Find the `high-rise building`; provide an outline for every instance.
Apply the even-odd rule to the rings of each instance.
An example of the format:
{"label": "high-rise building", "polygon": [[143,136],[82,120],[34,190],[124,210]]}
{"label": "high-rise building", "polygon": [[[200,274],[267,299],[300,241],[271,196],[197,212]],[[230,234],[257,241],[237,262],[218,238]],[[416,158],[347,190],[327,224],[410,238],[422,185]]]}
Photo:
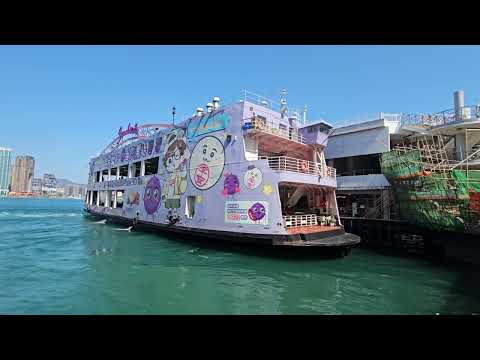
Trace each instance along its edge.
{"label": "high-rise building", "polygon": [[38,178],[34,178],[32,182],[32,192],[36,194],[41,194],[42,190],[42,179]]}
{"label": "high-rise building", "polygon": [[12,149],[0,147],[0,196],[4,196],[8,195],[11,177],[11,169]]}
{"label": "high-rise building", "polygon": [[52,196],[56,195],[57,190],[56,185],[57,187],[57,181],[55,175],[51,174],[44,174],[43,178],[42,193],[46,195]]}
{"label": "high-rise building", "polygon": [[34,174],[35,159],[31,156],[17,156],[15,162],[12,172],[11,189],[12,192],[32,192],[32,185]]}

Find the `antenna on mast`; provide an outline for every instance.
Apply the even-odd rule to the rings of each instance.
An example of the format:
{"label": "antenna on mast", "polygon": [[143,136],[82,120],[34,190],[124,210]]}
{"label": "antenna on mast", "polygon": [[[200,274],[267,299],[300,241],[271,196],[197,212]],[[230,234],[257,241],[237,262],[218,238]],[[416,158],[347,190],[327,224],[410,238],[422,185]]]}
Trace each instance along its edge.
{"label": "antenna on mast", "polygon": [[174,105],[172,108],[172,125],[175,125],[175,120],[176,108]]}
{"label": "antenna on mast", "polygon": [[287,91],[288,90],[284,89],[281,92],[281,96],[280,105],[281,103],[280,111],[282,118],[283,118],[287,111],[286,105],[287,103],[286,99]]}

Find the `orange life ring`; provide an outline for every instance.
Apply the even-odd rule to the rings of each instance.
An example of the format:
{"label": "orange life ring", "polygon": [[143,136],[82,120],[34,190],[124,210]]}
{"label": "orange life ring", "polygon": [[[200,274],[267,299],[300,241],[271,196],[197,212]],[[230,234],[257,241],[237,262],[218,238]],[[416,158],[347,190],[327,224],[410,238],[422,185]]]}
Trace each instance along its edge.
{"label": "orange life ring", "polygon": [[305,160],[303,160],[301,164],[301,168],[303,172],[308,172],[309,170],[309,166],[307,161]]}

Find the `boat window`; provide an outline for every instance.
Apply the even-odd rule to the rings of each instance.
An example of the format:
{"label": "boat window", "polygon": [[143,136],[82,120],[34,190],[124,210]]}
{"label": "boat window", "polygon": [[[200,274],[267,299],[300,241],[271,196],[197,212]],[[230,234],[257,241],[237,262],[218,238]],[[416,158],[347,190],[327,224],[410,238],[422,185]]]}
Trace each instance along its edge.
{"label": "boat window", "polygon": [[107,197],[109,201],[109,206],[110,208],[114,208],[115,203],[114,194],[116,192],[112,191],[108,191],[107,193]]}
{"label": "boat window", "polygon": [[111,168],[110,171],[110,175],[111,175],[110,179],[113,180],[117,179],[117,168],[115,167],[113,168]]}
{"label": "boat window", "polygon": [[97,205],[98,191],[93,191],[92,201],[91,204],[93,205]]}
{"label": "boat window", "polygon": [[99,206],[104,207],[106,202],[106,191],[100,191],[99,194]]}
{"label": "boat window", "polygon": [[138,177],[140,176],[141,168],[141,161],[137,162],[136,162],[132,164],[131,165],[131,177]]}
{"label": "boat window", "polygon": [[145,160],[144,165],[145,163],[145,174],[143,175],[150,175],[157,174],[158,171],[159,157],[154,157],[156,158],[153,158]]}
{"label": "boat window", "polygon": [[100,182],[100,171],[97,171],[96,174],[96,180],[94,181],[99,182]]}
{"label": "boat window", "polygon": [[109,179],[108,173],[108,169],[104,170],[102,172],[102,181],[108,181]]}
{"label": "boat window", "polygon": [[116,194],[116,208],[122,208],[123,206],[124,190],[118,190]]}
{"label": "boat window", "polygon": [[188,196],[186,197],[185,216],[190,219],[194,217],[195,211],[195,204],[196,196]]}
{"label": "boat window", "polygon": [[120,166],[119,171],[119,179],[123,179],[128,177],[128,165],[122,165],[124,166]]}

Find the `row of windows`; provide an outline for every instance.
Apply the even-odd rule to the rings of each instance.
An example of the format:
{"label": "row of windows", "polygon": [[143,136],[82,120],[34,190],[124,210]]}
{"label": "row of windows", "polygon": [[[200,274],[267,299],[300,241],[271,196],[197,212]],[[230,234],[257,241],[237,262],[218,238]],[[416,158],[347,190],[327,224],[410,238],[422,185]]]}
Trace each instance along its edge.
{"label": "row of windows", "polygon": [[108,191],[87,191],[86,199],[86,203],[90,205],[94,205],[103,207],[118,208],[123,208],[124,196],[125,190],[110,190]]}
{"label": "row of windows", "polygon": [[159,157],[153,157],[155,158],[148,159],[130,164],[126,164],[121,166],[96,172],[95,177],[95,182],[99,182],[112,180],[116,180],[126,178],[131,178],[143,176],[153,175],[158,173],[159,165]]}
{"label": "row of windows", "polygon": [[[122,208],[124,200],[125,190],[110,190],[106,191],[87,191],[86,200],[87,205],[94,205],[102,207],[117,208]],[[185,216],[190,219],[194,217],[195,211],[196,196],[187,196],[185,202],[186,200],[185,209]]]}

